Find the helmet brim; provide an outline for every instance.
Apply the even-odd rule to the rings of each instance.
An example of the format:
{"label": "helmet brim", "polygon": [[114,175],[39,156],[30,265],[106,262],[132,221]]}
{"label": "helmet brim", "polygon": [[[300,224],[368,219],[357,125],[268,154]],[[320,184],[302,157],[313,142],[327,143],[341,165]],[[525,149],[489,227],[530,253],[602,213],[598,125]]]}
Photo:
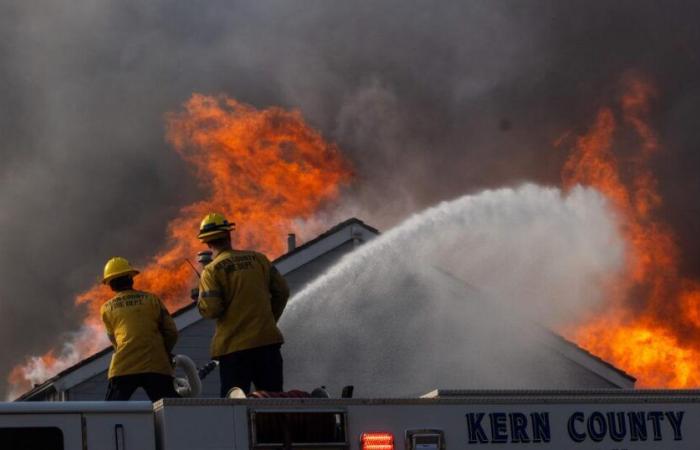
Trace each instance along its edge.
{"label": "helmet brim", "polygon": [[103,278],[102,283],[104,284],[108,284],[111,280],[124,276],[132,276],[132,277],[140,273],[138,270],[132,269],[113,273],[108,276]]}
{"label": "helmet brim", "polygon": [[227,227],[214,230],[202,233],[201,231],[197,236],[199,240],[203,242],[207,242],[229,234],[233,227],[227,226]]}

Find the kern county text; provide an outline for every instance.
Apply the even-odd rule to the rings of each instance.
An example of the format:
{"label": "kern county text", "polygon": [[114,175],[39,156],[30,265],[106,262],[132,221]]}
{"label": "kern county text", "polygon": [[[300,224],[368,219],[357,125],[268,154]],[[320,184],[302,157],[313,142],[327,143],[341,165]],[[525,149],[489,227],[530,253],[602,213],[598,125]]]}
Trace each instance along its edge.
{"label": "kern county text", "polygon": [[[683,441],[683,427],[684,411],[593,411],[586,413],[578,410],[567,415],[565,424],[559,420],[555,422],[566,429],[557,435],[567,435],[571,442],[578,443],[590,442],[597,443],[605,441],[612,442],[677,441]],[[550,421],[550,412],[470,412],[466,414],[468,444],[508,443],[550,443],[552,436],[552,425]]]}

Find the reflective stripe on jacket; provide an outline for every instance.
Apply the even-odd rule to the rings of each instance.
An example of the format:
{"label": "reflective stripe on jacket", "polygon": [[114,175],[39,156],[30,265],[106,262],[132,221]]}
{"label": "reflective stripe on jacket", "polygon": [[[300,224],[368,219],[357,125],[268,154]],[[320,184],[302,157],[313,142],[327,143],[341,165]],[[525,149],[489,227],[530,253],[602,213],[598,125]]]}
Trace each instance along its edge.
{"label": "reflective stripe on jacket", "polygon": [[215,358],[232,352],[284,342],[282,334],[277,326],[277,322],[282,314],[289,296],[289,291],[286,281],[264,255],[250,251],[226,250],[217,255],[215,259],[204,268],[199,282],[199,296],[197,305],[201,315],[206,318],[216,319],[216,330],[211,345],[211,356]]}
{"label": "reflective stripe on jacket", "polygon": [[132,290],[120,292],[101,307],[101,317],[115,350],[110,365],[108,377],[142,373],[155,373],[173,375],[173,370],[169,356],[177,340],[178,334],[174,321],[158,297],[150,293]]}

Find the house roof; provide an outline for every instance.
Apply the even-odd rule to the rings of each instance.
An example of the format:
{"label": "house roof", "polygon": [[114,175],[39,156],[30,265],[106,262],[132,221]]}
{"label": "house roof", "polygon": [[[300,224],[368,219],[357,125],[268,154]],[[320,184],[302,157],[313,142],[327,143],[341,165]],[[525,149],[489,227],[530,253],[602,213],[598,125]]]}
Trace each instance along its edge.
{"label": "house roof", "polygon": [[[271,262],[284,274],[308,262],[309,258],[305,258],[305,253],[311,253],[311,258],[330,250],[353,239],[367,240],[374,236],[380,234],[378,230],[353,217],[340,223]],[[27,400],[46,390],[56,389],[56,385],[59,380],[64,380],[63,389],[68,388],[78,383],[66,379],[80,369],[98,366],[87,372],[86,377],[72,377],[78,382],[88,377],[105,370],[103,359],[112,353],[112,347],[107,347],[102,350],[84,359],[72,366],[62,371],[18,397],[16,401]],[[191,324],[194,319],[198,321],[199,317],[195,310],[195,303],[190,303],[171,313],[180,330]]]}
{"label": "house roof", "polygon": [[550,330],[547,330],[550,335],[555,339],[559,340],[563,344],[567,346],[574,351],[579,353],[589,359],[598,363],[615,372],[622,377],[627,379],[633,383],[637,382],[637,378],[599,357],[576,344],[555,333]]}
{"label": "house roof", "polygon": [[[309,241],[272,261],[282,274],[286,274],[319,256],[351,240],[366,241],[379,234],[379,231],[356,218],[351,218],[336,225]],[[90,377],[105,371],[109,363],[109,356],[112,352],[112,347],[107,347],[59,373],[20,396],[16,401],[29,400],[43,391],[68,389]],[[632,387],[636,378],[616,367],[550,330],[546,330],[544,333],[559,353],[578,364],[622,387]],[[200,319],[193,302],[175,311],[172,315],[180,331]],[[478,289],[446,271],[436,268],[442,274],[461,284],[463,288],[474,290]]]}
{"label": "house roof", "polygon": [[277,258],[273,263],[277,264],[290,258],[309,248],[324,239],[346,227],[353,225],[359,225],[371,232],[377,235],[381,233],[376,229],[368,225],[361,220],[353,217],[338,224],[309,241],[297,247],[293,250]]}
{"label": "house roof", "polygon": [[[534,331],[539,333],[543,342],[565,358],[583,367],[622,388],[633,387],[637,379],[623,370],[618,368],[601,358],[545,327],[538,325]],[[452,285],[467,292],[471,292],[480,295],[486,295],[480,289],[445,270],[435,266],[434,270],[443,276]],[[487,302],[486,305],[492,305],[492,302]]]}

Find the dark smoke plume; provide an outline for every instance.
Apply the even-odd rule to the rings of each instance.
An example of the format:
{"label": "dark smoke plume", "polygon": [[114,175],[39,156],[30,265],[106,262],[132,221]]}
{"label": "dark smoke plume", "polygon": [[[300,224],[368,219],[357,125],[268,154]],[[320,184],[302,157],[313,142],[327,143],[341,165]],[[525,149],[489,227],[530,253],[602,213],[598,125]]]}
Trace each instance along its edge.
{"label": "dark smoke plume", "polygon": [[163,141],[163,115],[178,108],[193,92],[224,93],[257,106],[277,105],[300,109],[306,118],[340,146],[357,169],[357,180],[335,217],[357,213],[374,226],[385,228],[418,208],[462,193],[529,180],[557,185],[565,151],[551,145],[564,132],[586,126],[598,106],[617,94],[617,82],[627,70],[642,71],[656,83],[659,91],[654,118],[665,148],[656,164],[665,201],[662,212],[676,230],[684,252],[685,272],[700,275],[700,241],[695,236],[700,224],[696,198],[700,195],[697,111],[700,104],[699,5],[695,2],[591,1],[294,2],[46,0],[0,2],[0,250],[0,309],[1,375],[30,354],[40,354],[61,341],[61,334],[76,329],[82,314],[73,307],[74,295],[95,283],[105,259],[117,253],[141,262],[160,248],[168,219],[199,195],[197,185],[188,178],[188,168]]}

